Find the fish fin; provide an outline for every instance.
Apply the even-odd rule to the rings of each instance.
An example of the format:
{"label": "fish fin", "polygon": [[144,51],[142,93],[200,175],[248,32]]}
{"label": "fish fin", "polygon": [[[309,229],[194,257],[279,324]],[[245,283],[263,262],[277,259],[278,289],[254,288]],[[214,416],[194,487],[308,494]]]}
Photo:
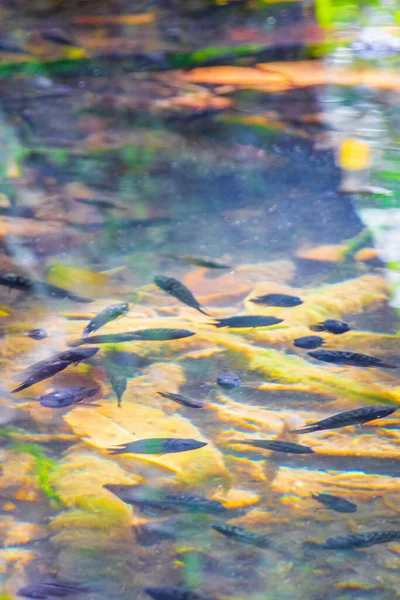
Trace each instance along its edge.
{"label": "fish fin", "polygon": [[197,307],[197,310],[206,316],[212,317],[211,316],[211,315],[203,310],[201,307]]}

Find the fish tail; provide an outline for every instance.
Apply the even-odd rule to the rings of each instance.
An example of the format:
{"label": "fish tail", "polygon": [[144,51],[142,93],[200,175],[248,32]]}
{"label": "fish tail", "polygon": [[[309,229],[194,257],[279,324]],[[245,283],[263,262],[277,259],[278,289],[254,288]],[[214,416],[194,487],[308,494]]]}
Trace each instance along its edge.
{"label": "fish tail", "polygon": [[394,365],[382,362],[377,366],[384,368],[395,369],[399,368],[398,365]]}
{"label": "fish tail", "polygon": [[203,310],[201,307],[197,307],[197,310],[206,316],[212,317],[211,316],[211,315]]}
{"label": "fish tail", "polygon": [[114,448],[110,448],[112,449],[108,449],[108,454],[111,455],[115,455],[124,453],[124,450],[122,449]]}
{"label": "fish tail", "polygon": [[293,433],[300,434],[312,432],[318,430],[313,425],[309,425],[295,430],[291,430],[288,432]]}
{"label": "fish tail", "polygon": [[70,347],[77,347],[83,345],[85,343],[85,339],[83,338],[81,338],[81,339],[70,342],[67,345]]}
{"label": "fish tail", "polygon": [[220,322],[222,321],[219,321],[211,323],[208,325],[213,325],[218,328],[220,328],[225,327],[224,323]]}
{"label": "fish tail", "polygon": [[309,329],[315,332],[320,332],[325,331],[324,326],[321,324],[314,324],[309,327]]}

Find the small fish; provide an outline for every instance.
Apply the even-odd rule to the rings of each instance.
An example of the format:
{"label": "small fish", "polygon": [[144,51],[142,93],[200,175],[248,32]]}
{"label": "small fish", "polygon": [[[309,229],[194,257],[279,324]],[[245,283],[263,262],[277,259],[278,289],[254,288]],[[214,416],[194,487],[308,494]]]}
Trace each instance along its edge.
{"label": "small fish", "polygon": [[52,408],[63,408],[80,402],[84,399],[95,395],[101,390],[98,388],[92,388],[90,389],[82,387],[72,387],[70,388],[56,389],[56,390],[47,394],[40,396],[40,404],[45,407]]}
{"label": "small fish", "polygon": [[206,257],[200,257],[189,255],[178,256],[170,254],[166,254],[165,257],[170,258],[174,260],[185,262],[185,263],[212,269],[231,269],[232,267],[214,259]]}
{"label": "small fish", "polygon": [[207,445],[207,442],[202,442],[188,438],[146,438],[148,439],[138,440],[130,443],[118,445],[118,448],[108,450],[113,455],[126,453],[143,454],[157,454],[178,453],[198,449]]}
{"label": "small fish", "polygon": [[293,343],[295,347],[296,347],[307,349],[314,349],[323,345],[324,341],[323,337],[317,336],[302,336],[304,337],[296,338]]}
{"label": "small fish", "polygon": [[299,305],[303,303],[303,302],[299,297],[285,294],[272,293],[266,295],[260,296],[250,300],[254,303],[270,306],[285,307],[294,307]]}
{"label": "small fish", "polygon": [[84,298],[74,293],[54,285],[39,281],[29,279],[21,275],[13,273],[0,272],[0,285],[4,285],[10,289],[14,289],[31,293],[33,294],[42,295],[59,299],[67,299],[78,302],[86,303],[94,301],[92,299]]}
{"label": "small fish", "polygon": [[309,447],[289,442],[276,440],[269,440],[259,439],[257,440],[249,440],[237,441],[233,440],[232,443],[239,444],[247,444],[252,446],[284,453],[305,454],[311,454],[315,452]]}
{"label": "small fish", "polygon": [[365,548],[373,545],[391,542],[400,540],[400,531],[386,530],[381,531],[372,531],[359,534],[352,534],[344,536],[340,536],[329,538],[322,544],[317,545],[323,549],[345,550],[357,548]]}
{"label": "small fish", "polygon": [[55,44],[66,46],[78,47],[80,45],[75,41],[74,41],[70,35],[60,29],[56,28],[52,28],[41,32],[42,38]]}
{"label": "small fish", "polygon": [[326,331],[333,334],[338,335],[348,332],[351,329],[347,323],[340,321],[332,319],[328,319],[323,322],[310,326],[311,331],[319,332]]}
{"label": "small fish", "polygon": [[241,381],[239,377],[236,373],[232,372],[227,372],[218,376],[217,380],[217,384],[224,389],[232,389],[241,385]]}
{"label": "small fish", "polygon": [[125,207],[117,205],[113,202],[105,200],[98,198],[88,198],[74,197],[74,200],[82,204],[90,206],[94,206],[100,209],[112,209],[125,210]]}
{"label": "small fish", "polygon": [[224,507],[221,503],[215,500],[211,500],[203,496],[190,495],[186,494],[172,494],[160,488],[153,488],[142,485],[118,485],[108,484],[103,486],[121,499],[125,503],[142,507],[162,510],[194,513],[197,514],[214,514],[227,513],[228,509]]}
{"label": "small fish", "polygon": [[322,350],[318,350],[314,352],[308,352],[308,355],[318,360],[325,362],[343,365],[363,367],[363,368],[374,367],[388,368],[395,369],[399,367],[386,363],[379,358],[349,351]]}
{"label": "small fish", "polygon": [[48,336],[47,332],[44,329],[38,328],[34,329],[32,329],[28,331],[25,335],[35,340],[41,340],[47,338]]}
{"label": "small fish", "polygon": [[170,277],[160,276],[156,276],[153,281],[158,287],[170,295],[176,298],[185,304],[197,310],[203,314],[209,316],[201,307],[199,303],[190,291],[186,286],[176,279]]}
{"label": "small fish", "polygon": [[22,46],[20,46],[11,41],[3,40],[4,41],[0,41],[0,52],[10,53],[17,54],[22,54],[31,55],[31,52],[26,49]]}
{"label": "small fish", "polygon": [[213,324],[218,328],[224,327],[237,328],[249,328],[264,327],[268,326],[275,325],[282,322],[284,320],[269,316],[245,315],[241,316],[231,317],[215,320],[217,321]]}
{"label": "small fish", "polygon": [[60,581],[58,582],[44,582],[30,585],[21,588],[17,591],[17,595],[30,598],[36,598],[45,599],[53,597],[64,597],[90,591],[89,587],[73,582],[64,582]]}
{"label": "small fish", "polygon": [[337,496],[325,493],[321,493],[317,494],[312,494],[311,498],[321,503],[327,508],[331,509],[337,512],[346,513],[353,513],[357,511],[357,505],[352,502]]}
{"label": "small fish", "polygon": [[211,523],[212,528],[220,533],[240,542],[263,548],[269,547],[270,543],[266,535],[261,534],[243,527],[235,525],[222,521]]}
{"label": "small fish", "polygon": [[118,407],[120,407],[121,406],[122,398],[127,386],[127,378],[123,375],[112,375],[110,378],[110,382],[113,389],[117,397],[118,401]]}
{"label": "small fish", "polygon": [[135,528],[135,533],[137,541],[144,546],[151,546],[165,540],[172,540],[183,539],[197,535],[204,535],[204,529],[203,518],[199,523],[192,517],[189,519],[172,517],[174,518],[164,519],[160,521],[150,521]]}
{"label": "small fish", "polygon": [[85,348],[83,349],[71,350],[65,351],[37,363],[29,367],[25,371],[18,375],[18,379],[28,374],[28,377],[16,388],[12,392],[12,394],[23,390],[35,384],[56,374],[65,369],[72,364],[76,364],[93,356],[98,352],[99,348],[93,348],[89,349]]}
{"label": "small fish", "polygon": [[158,392],[159,395],[163,397],[174,401],[184,406],[195,408],[203,408],[204,404],[201,401],[177,394],[165,392]]}
{"label": "small fish", "polygon": [[185,338],[195,335],[195,333],[187,330],[179,329],[157,328],[149,329],[138,330],[134,332],[121,333],[117,334],[107,334],[87,337],[69,343],[69,347],[75,347],[87,344],[96,344],[117,343],[135,341],[167,341]]}
{"label": "small fish", "polygon": [[126,301],[125,303],[113,304],[107,307],[95,316],[88,324],[85,328],[83,334],[83,338],[85,338],[91,333],[97,330],[109,322],[114,320],[120,316],[126,314],[129,310],[129,305]]}
{"label": "small fish", "polygon": [[292,433],[302,434],[329,429],[334,429],[356,424],[362,424],[370,421],[388,416],[396,411],[397,408],[385,406],[368,406],[348,411],[342,412],[317,422],[308,425],[296,430],[292,430]]}
{"label": "small fish", "polygon": [[195,591],[191,588],[181,587],[171,587],[163,586],[161,587],[146,587],[142,590],[146,593],[154,600],[211,600]]}

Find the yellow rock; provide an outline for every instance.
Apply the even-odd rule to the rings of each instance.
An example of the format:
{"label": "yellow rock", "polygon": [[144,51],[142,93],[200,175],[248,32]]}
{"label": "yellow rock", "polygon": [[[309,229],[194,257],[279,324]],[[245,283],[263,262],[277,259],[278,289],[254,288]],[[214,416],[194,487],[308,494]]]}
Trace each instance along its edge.
{"label": "yellow rock", "polygon": [[0,533],[3,547],[23,545],[33,541],[35,541],[46,536],[47,534],[46,530],[42,527],[31,523],[18,521],[11,516],[7,517],[3,517],[0,522]]}

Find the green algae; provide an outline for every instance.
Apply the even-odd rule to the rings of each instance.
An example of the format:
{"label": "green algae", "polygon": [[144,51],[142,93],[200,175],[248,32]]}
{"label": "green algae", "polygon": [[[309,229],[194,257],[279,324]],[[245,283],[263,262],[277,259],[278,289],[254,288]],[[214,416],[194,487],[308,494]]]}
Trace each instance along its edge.
{"label": "green algae", "polygon": [[53,488],[50,481],[51,476],[57,467],[57,462],[47,456],[47,455],[39,445],[33,444],[19,444],[15,443],[11,448],[15,453],[28,454],[35,458],[34,470],[40,486],[43,491],[49,499],[51,504],[55,506],[59,506],[63,504],[62,500],[57,494]]}

